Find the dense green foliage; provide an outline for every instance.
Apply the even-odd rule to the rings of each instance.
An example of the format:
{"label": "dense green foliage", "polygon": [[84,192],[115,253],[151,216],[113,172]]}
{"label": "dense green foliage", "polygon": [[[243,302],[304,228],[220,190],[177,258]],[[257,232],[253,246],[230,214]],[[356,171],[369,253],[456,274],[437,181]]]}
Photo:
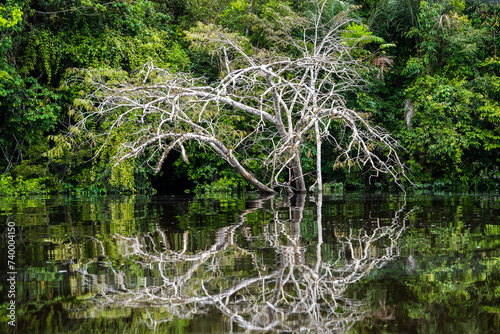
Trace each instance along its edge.
{"label": "dense green foliage", "polygon": [[[91,108],[81,99],[88,91],[85,82],[75,82],[75,74],[91,68],[110,79],[119,80],[151,60],[160,67],[193,72],[193,76],[204,77],[210,82],[221,76],[221,65],[209,46],[200,47],[188,40],[186,32],[201,22],[220,26],[232,33],[246,37],[250,47],[286,55],[293,51],[280,42],[284,29],[290,29],[312,8],[302,1],[262,0],[118,0],[112,1],[90,0],[7,0],[0,8],[0,195],[51,191],[63,192],[151,191],[152,183],[188,180],[200,188],[205,183],[218,182],[212,190],[242,189],[243,183],[229,165],[215,156],[192,145],[188,165],[169,159],[161,177],[154,177],[147,163],[140,158],[115,166],[110,162],[123,133],[107,138],[97,138],[91,143],[69,139],[66,135],[77,120],[79,108]],[[353,107],[365,113],[372,122],[387,129],[402,145],[405,164],[410,168],[410,180],[423,187],[459,187],[467,189],[498,189],[500,182],[500,23],[500,7],[487,1],[471,0],[326,0],[328,15],[344,12],[357,21],[345,27],[344,42],[358,47],[352,56],[363,62],[366,87],[347,97]],[[392,184],[388,178],[368,179],[363,170],[335,168],[335,150],[325,144],[323,171],[325,182],[340,182],[349,187],[383,187]],[[315,167],[315,147],[304,146],[302,152],[305,174],[313,172]],[[109,141],[104,150],[95,150],[105,140]]]}
{"label": "dense green foliage", "polygon": [[[412,171],[415,182],[428,186],[432,184],[441,186],[450,185],[466,187],[494,187],[498,185],[500,157],[498,153],[499,135],[498,118],[500,110],[498,104],[498,60],[497,56],[499,20],[499,8],[485,3],[470,1],[421,1],[418,7],[413,5],[413,25],[402,28],[396,20],[372,25],[375,31],[389,31],[391,23],[396,23],[392,31],[400,31],[400,35],[391,35],[392,41],[398,46],[395,51],[395,65],[391,74],[384,82],[374,83],[375,94],[369,97],[378,120],[396,134],[406,149],[407,163]],[[409,115],[409,108],[403,109],[405,102],[413,108],[413,116]]]}

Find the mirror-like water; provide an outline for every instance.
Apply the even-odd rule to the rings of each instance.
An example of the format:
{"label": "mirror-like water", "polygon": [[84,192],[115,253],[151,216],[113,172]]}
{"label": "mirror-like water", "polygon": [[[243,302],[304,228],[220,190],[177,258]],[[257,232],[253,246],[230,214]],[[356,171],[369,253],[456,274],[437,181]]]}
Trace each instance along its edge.
{"label": "mirror-like water", "polygon": [[499,333],[500,326],[500,197],[472,195],[427,195],[404,199],[400,195],[346,194],[339,197],[300,197],[285,199],[202,200],[156,197],[0,199],[1,239],[0,256],[2,284],[0,332],[39,333],[142,332],[187,333],[345,333]]}

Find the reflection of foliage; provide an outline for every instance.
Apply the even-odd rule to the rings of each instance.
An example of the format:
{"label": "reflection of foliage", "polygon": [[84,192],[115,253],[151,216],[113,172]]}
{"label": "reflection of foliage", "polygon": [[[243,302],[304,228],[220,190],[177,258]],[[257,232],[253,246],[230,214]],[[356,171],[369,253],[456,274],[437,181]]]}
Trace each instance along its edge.
{"label": "reflection of foliage", "polygon": [[[412,233],[410,246],[416,250],[437,248],[430,257],[428,251],[415,255],[415,262],[419,264],[415,269],[414,276],[406,284],[411,297],[404,307],[408,310],[408,317],[420,323],[422,331],[426,331],[432,322],[440,323],[432,310],[439,307],[450,317],[463,320],[463,328],[449,324],[446,331],[460,331],[466,328],[471,329],[470,333],[480,333],[489,326],[486,321],[488,313],[496,314],[500,322],[500,310],[495,307],[500,299],[490,278],[497,276],[500,271],[499,252],[493,250],[499,247],[500,228],[496,225],[485,225],[483,229],[471,229],[462,226],[463,232],[456,228],[442,227],[436,227],[432,233],[434,238],[429,238],[424,230],[418,230]],[[479,314],[471,314],[463,319],[464,309],[475,310],[481,310]],[[492,291],[485,295],[484,291]],[[478,308],[479,303],[484,306]]]}
{"label": "reflection of foliage", "polygon": [[[378,272],[376,278],[380,277],[379,287],[371,294],[378,297],[371,300],[376,308],[381,294],[386,295],[383,299],[388,305],[389,309],[397,310],[398,323],[403,324],[418,333],[487,333],[491,329],[500,326],[500,290],[497,285],[500,269],[500,227],[496,223],[498,215],[488,216],[487,209],[495,212],[498,208],[498,198],[479,197],[479,201],[472,203],[470,196],[452,197],[441,200],[432,197],[434,203],[420,200],[424,206],[412,212],[409,218],[415,225],[405,231],[399,242],[406,244],[408,248],[401,252],[402,262],[393,263],[393,267]],[[391,296],[389,285],[397,285],[396,291],[400,291],[404,296]],[[377,323],[376,315],[372,315],[364,325],[368,327]],[[473,225],[474,217],[482,217]],[[389,333],[396,327],[388,326]]]}

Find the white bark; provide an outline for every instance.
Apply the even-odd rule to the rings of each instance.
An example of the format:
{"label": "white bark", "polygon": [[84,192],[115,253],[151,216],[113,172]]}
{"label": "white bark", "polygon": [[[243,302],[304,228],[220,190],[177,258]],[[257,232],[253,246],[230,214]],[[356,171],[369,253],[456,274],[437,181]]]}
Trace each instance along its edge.
{"label": "white bark", "polygon": [[321,161],[322,157],[321,153],[322,143],[320,130],[318,122],[315,123],[316,146],[316,152],[317,150],[316,157],[317,181],[317,186],[319,194],[320,193],[322,193],[323,189],[322,170],[322,166]]}

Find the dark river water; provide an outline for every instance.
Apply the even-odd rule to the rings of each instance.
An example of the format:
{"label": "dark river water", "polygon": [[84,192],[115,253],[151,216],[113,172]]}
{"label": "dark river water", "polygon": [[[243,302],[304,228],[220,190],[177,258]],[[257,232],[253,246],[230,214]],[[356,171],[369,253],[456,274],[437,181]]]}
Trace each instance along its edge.
{"label": "dark river water", "polygon": [[1,301],[0,333],[284,333],[500,333],[500,195],[429,194],[413,195],[346,193],[338,196],[280,198],[204,199],[177,197],[105,197],[83,198],[61,197],[0,199],[1,241],[0,253]]}

